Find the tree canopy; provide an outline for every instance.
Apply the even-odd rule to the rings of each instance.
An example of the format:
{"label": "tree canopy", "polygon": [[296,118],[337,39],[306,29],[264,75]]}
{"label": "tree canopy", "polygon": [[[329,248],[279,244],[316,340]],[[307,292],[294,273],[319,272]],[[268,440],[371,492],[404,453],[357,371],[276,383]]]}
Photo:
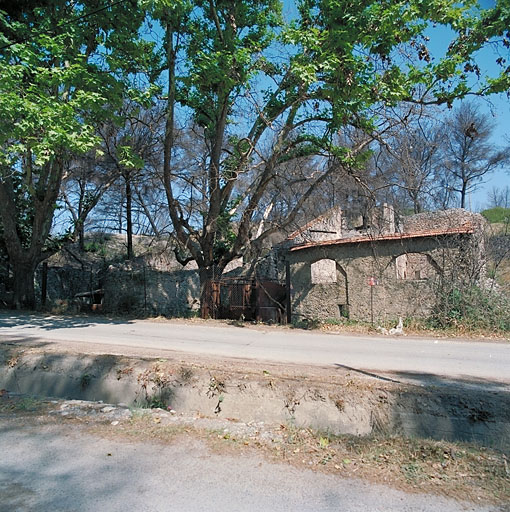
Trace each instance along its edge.
{"label": "tree canopy", "polygon": [[[0,16],[2,31],[0,42],[0,142],[1,146],[0,212],[9,257],[33,269],[49,253],[45,250],[64,168],[72,155],[97,151],[101,125],[114,118],[122,125],[121,106],[127,98],[140,104],[140,109],[157,109],[164,113],[164,125],[150,132],[155,142],[148,145],[161,154],[160,164],[151,162],[161,179],[180,261],[196,260],[203,283],[216,272],[221,273],[229,261],[261,246],[272,233],[294,223],[305,205],[333,177],[347,177],[362,184],[359,173],[371,158],[370,146],[394,126],[395,120],[387,111],[405,105],[452,105],[455,99],[509,90],[510,80],[506,60],[509,46],[510,10],[505,0],[497,0],[493,8],[482,8],[476,0],[453,3],[446,0],[300,0],[293,19],[285,19],[279,0],[129,0],[113,2],[60,0],[48,3],[27,1],[17,7],[10,1]],[[18,236],[18,225],[11,213],[14,200],[12,177],[19,176],[23,193],[35,206],[30,240],[24,247]],[[486,77],[475,57],[478,51],[492,45],[500,52],[493,58],[501,71]],[[430,49],[435,27],[444,27],[452,40],[441,56]],[[129,159],[141,167],[140,156],[130,151]]]}
{"label": "tree canopy", "polygon": [[[37,264],[55,251],[50,241],[52,220],[66,164],[73,155],[93,150],[99,144],[95,126],[111,116],[115,108],[129,92],[129,72],[143,68],[143,51],[147,44],[138,38],[138,30],[144,14],[133,3],[118,2],[109,9],[97,1],[75,2],[58,0],[50,3],[24,3],[0,13],[0,147],[0,212],[6,249],[15,275],[15,303],[20,307],[34,305],[33,275]],[[26,203],[31,206],[29,220],[24,213]]]}
{"label": "tree canopy", "polygon": [[[172,10],[157,13],[165,31],[162,67],[168,75],[167,105],[168,119],[164,149],[164,176],[169,208],[177,240],[202,269],[223,268],[226,263],[272,232],[271,224],[254,240],[252,226],[262,210],[276,200],[277,190],[289,185],[288,175],[281,177],[282,164],[313,156],[314,171],[300,184],[301,196],[287,207],[285,224],[293,221],[305,202],[328,176],[335,173],[355,174],[367,159],[370,144],[390,127],[385,109],[402,104],[452,104],[454,99],[499,89],[508,78],[503,71],[499,77],[482,80],[473,53],[483,45],[476,33],[503,37],[503,48],[507,43],[505,28],[488,23],[490,11],[482,10],[474,0],[456,4],[442,1],[307,1],[298,3],[299,17],[287,22],[277,15],[277,2],[181,2]],[[184,117],[203,140],[203,167],[198,170],[185,169],[184,173],[173,173],[171,161],[177,151],[176,126]],[[453,40],[443,56],[434,57],[428,48],[429,38],[426,33],[432,25],[443,25],[451,31]],[[355,129],[366,134],[354,145],[345,145],[345,132]],[[225,245],[224,219],[235,225],[235,236]],[[192,205],[188,200],[194,189],[198,200]],[[500,6],[496,7],[501,16],[509,14]],[[270,183],[273,197],[267,197]],[[215,251],[220,241],[222,252]]]}

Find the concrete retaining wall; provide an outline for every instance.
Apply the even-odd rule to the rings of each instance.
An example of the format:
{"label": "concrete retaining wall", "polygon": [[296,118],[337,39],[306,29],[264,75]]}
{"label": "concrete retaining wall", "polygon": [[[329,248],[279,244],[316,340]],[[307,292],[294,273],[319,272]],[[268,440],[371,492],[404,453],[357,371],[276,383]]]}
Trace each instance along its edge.
{"label": "concrete retaining wall", "polygon": [[199,413],[203,415],[238,419],[243,422],[260,421],[275,423],[289,423],[339,434],[368,435],[377,432],[453,440],[474,441],[498,447],[510,446],[510,398],[507,393],[438,387],[423,388],[371,379],[359,379],[347,374],[340,377],[338,373],[305,376],[305,369],[294,368],[292,374],[279,372],[276,365],[253,366],[229,361],[222,365],[189,363],[178,360],[140,359],[109,355],[78,355],[22,351],[14,344],[0,348],[0,387],[9,391],[61,398],[72,398],[138,405],[154,404],[171,407],[179,413]]}

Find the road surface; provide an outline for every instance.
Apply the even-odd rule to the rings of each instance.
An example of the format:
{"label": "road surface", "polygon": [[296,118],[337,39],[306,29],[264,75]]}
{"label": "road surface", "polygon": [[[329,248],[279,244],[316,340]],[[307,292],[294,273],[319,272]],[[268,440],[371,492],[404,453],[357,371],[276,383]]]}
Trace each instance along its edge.
{"label": "road surface", "polygon": [[385,487],[279,464],[271,464],[250,453],[235,456],[211,453],[203,442],[181,437],[171,444],[142,441],[122,441],[88,434],[70,425],[45,425],[27,420],[22,422],[0,417],[0,512],[124,512],[131,511],[164,512],[200,511],[285,512],[291,511],[314,512],[431,512],[439,510],[454,512],[497,511],[496,507],[460,503],[447,498],[422,494],[408,494]]}
{"label": "road surface", "polygon": [[463,380],[492,383],[510,384],[510,342],[466,341],[427,338],[403,337],[399,338],[320,333],[278,328],[256,329],[214,324],[177,322],[156,322],[136,320],[110,320],[99,317],[55,317],[2,312],[0,316],[0,342],[27,340],[37,342],[74,343],[84,347],[88,345],[100,346],[104,353],[120,353],[129,348],[132,356],[134,348],[141,355],[151,352],[177,351],[194,354],[289,363],[308,364],[348,368],[363,372],[391,373],[395,375],[428,375]]}

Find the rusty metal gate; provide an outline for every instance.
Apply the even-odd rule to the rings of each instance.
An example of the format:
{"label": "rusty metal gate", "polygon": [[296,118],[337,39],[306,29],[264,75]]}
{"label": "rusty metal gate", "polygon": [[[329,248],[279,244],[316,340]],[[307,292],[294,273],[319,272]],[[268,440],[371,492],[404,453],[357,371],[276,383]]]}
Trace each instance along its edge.
{"label": "rusty metal gate", "polygon": [[285,310],[286,306],[286,287],[282,283],[271,281],[262,281],[246,279],[225,279],[211,280],[206,284],[205,293],[205,302],[202,309],[202,316],[219,319],[269,321],[281,323],[286,320]]}

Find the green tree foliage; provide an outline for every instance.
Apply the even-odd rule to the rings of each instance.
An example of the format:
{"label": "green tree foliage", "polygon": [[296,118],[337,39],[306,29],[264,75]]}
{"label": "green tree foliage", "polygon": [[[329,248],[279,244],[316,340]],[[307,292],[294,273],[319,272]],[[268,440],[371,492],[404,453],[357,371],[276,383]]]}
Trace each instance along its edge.
{"label": "green tree foliage", "polygon": [[[367,166],[370,144],[389,128],[386,109],[403,103],[451,105],[457,97],[507,90],[509,81],[504,53],[499,54],[500,76],[484,77],[473,56],[484,46],[493,45],[507,53],[510,15],[506,0],[496,1],[494,8],[482,9],[475,0],[452,2],[445,0],[300,0],[294,20],[284,20],[279,0],[131,0],[107,2],[97,0],[24,2],[9,2],[0,17],[2,34],[0,38],[0,134],[1,154],[0,209],[6,247],[19,280],[15,290],[17,305],[33,305],[33,288],[19,276],[33,276],[33,269],[49,252],[47,246],[53,212],[66,163],[73,154],[90,152],[97,146],[96,126],[115,114],[127,95],[139,103],[166,104],[166,122],[162,144],[162,175],[170,216],[183,260],[194,259],[199,267],[203,284],[216,268],[221,273],[229,261],[260,245],[280,227],[271,217],[275,203],[286,224],[293,223],[305,204],[332,175],[343,173],[357,180],[357,169]],[[22,246],[15,216],[14,176],[19,176],[24,197],[29,197],[34,210],[29,247]],[[429,31],[434,26],[449,28],[453,40],[442,56],[432,56],[429,47]],[[182,133],[191,132],[196,140],[194,165],[183,165]],[[308,164],[299,178],[291,170],[306,158]],[[144,39],[139,37],[141,26],[156,29]],[[365,135],[346,145],[353,130]]]}
{"label": "green tree foliage", "polygon": [[510,208],[494,207],[495,208],[486,209],[480,213],[491,223],[503,223],[507,224],[510,223]]}
{"label": "green tree foliage", "polygon": [[18,4],[8,3],[6,11],[0,13],[0,129],[0,215],[3,227],[3,239],[14,274],[14,300],[16,307],[33,307],[35,302],[33,280],[36,266],[55,250],[49,237],[53,215],[66,163],[73,155],[90,151],[97,143],[94,126],[110,116],[127,91],[129,71],[143,69],[147,43],[138,42],[138,29],[144,14],[131,2],[116,2],[108,10],[103,3],[94,0],[78,2],[57,0],[50,2],[25,2]]}
{"label": "green tree foliage", "polygon": [[[198,264],[204,280],[211,276],[213,266],[221,271],[229,261],[270,235],[277,227],[266,222],[267,228],[254,241],[253,225],[278,194],[268,197],[267,191],[289,186],[281,173],[282,164],[312,157],[315,170],[301,184],[302,194],[293,204],[287,204],[284,223],[292,222],[304,204],[328,177],[335,173],[356,174],[356,169],[365,165],[369,144],[388,129],[384,110],[403,103],[451,105],[455,99],[501,89],[506,78],[504,68],[500,77],[482,78],[473,56],[490,38],[501,37],[502,48],[508,45],[506,25],[493,21],[496,12],[503,16],[508,14],[502,3],[489,10],[481,9],[475,0],[454,3],[443,0],[362,0],[303,0],[298,3],[298,16],[287,24],[280,15],[281,3],[273,0],[249,1],[201,1],[159,2],[153,13],[165,29],[161,68],[168,78],[166,135],[164,146],[164,184],[177,240]],[[203,139],[205,150],[201,172],[175,173],[172,162],[178,152],[176,126],[187,118]],[[434,26],[448,27],[453,39],[443,55],[435,57],[430,52],[428,30]],[[236,235],[221,241],[223,250],[215,252],[226,212]],[[362,130],[367,135],[354,146],[342,144],[345,131]],[[191,205],[188,198],[192,190],[200,198]],[[192,215],[199,204],[200,221]],[[234,198],[237,206],[228,208]]]}

